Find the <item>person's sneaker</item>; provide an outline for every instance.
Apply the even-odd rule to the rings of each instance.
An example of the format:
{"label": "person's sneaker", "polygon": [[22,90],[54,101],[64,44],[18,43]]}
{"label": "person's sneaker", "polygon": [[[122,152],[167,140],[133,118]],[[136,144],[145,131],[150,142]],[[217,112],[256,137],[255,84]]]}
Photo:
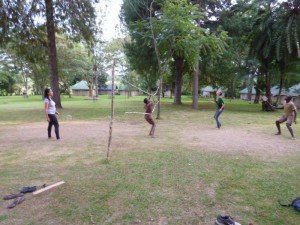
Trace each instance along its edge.
{"label": "person's sneaker", "polygon": [[220,225],[235,225],[235,222],[232,217],[228,216],[223,216],[219,215],[217,218],[216,222],[215,223],[215,224]]}
{"label": "person's sneaker", "polygon": [[281,135],[281,132],[277,132],[277,133],[274,134],[276,135]]}

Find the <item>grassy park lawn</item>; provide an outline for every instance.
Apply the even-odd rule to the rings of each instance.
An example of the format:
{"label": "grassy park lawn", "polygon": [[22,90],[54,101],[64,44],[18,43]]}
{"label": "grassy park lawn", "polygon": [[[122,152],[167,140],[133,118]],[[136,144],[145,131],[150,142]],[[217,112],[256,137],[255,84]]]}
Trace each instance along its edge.
{"label": "grassy park lawn", "polygon": [[[48,225],[91,224],[104,225],[108,224],[167,225],[197,224],[204,225],[214,224],[217,214],[230,215],[243,225],[251,223],[258,225],[300,225],[299,213],[292,208],[281,207],[277,201],[289,202],[300,195],[300,129],[298,124],[293,126],[297,140],[291,140],[285,125],[282,125],[282,136],[275,136],[276,129],[274,122],[283,112],[279,110],[275,112],[261,112],[261,106],[238,100],[225,99],[226,109],[220,117],[222,128],[217,130],[213,117],[215,106],[206,99],[199,99],[199,110],[191,109],[192,97],[184,96],[182,105],[176,106],[172,104],[172,99],[166,98],[162,99],[161,119],[157,121],[156,133],[154,139],[147,136],[151,126],[145,122],[142,114],[125,112],[143,112],[143,97],[133,97],[115,96],[115,115],[110,153],[110,162],[106,161],[111,105],[110,96],[101,96],[97,101],[87,100],[83,97],[72,97],[62,96],[62,109],[59,116],[61,141],[46,138],[46,124],[41,96],[32,96],[25,98],[18,96],[0,97],[0,203],[0,225]],[[5,208],[12,201],[3,201],[2,197],[10,193],[17,193],[21,187],[46,184],[50,185],[63,180],[66,184],[34,196],[29,193],[25,195],[26,201],[12,209]]]}

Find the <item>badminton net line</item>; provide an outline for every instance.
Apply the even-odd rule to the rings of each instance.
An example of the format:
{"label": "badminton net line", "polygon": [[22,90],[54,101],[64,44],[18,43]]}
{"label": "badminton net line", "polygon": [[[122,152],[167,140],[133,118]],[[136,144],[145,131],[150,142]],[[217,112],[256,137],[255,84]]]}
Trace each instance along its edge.
{"label": "badminton net line", "polygon": [[[154,96],[156,96],[158,92],[159,88],[159,87],[158,85],[157,89],[154,94],[149,93],[138,87],[134,85],[128,81],[124,79],[123,79],[124,81],[133,87],[148,95],[152,97],[154,101]],[[154,112],[157,105],[159,101],[158,100],[155,104],[151,113],[135,112],[124,112],[127,114],[139,114],[150,115]]]}

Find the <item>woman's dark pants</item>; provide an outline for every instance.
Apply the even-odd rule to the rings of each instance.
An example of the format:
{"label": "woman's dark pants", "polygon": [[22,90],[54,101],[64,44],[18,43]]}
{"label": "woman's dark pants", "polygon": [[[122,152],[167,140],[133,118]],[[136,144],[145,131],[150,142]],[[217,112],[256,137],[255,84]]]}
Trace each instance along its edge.
{"label": "woman's dark pants", "polygon": [[55,115],[53,114],[48,114],[48,116],[50,120],[48,126],[48,138],[51,138],[51,132],[53,124],[55,128],[55,134],[57,139],[60,139],[59,132],[59,124],[57,119]]}

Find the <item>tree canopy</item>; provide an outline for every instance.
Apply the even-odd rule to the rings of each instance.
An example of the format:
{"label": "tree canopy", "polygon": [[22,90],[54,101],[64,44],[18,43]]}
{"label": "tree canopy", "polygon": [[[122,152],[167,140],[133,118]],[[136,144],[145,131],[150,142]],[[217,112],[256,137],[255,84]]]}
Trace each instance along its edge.
{"label": "tree canopy", "polygon": [[76,41],[83,40],[90,46],[94,43],[94,35],[96,30],[95,23],[95,11],[93,5],[98,0],[76,0],[66,1],[40,0],[22,1],[14,0],[10,1],[2,0],[0,2],[1,11],[0,24],[0,44],[5,44],[10,41],[27,43],[24,45],[31,49],[31,41],[38,42],[42,48],[43,46],[47,48],[51,86],[55,94],[54,99],[59,107],[61,107],[58,70],[57,65],[57,59],[55,33],[64,33],[74,40]]}
{"label": "tree canopy", "polygon": [[[123,66],[122,74],[126,79],[138,82],[146,90],[156,89],[157,80],[162,79],[164,85],[161,89],[170,89],[174,95],[174,104],[181,104],[181,93],[193,93],[193,108],[197,108],[199,88],[208,85],[218,88],[227,88],[227,97],[237,97],[239,89],[247,87],[250,92],[254,84],[257,89],[257,103],[262,92],[270,98],[270,89],[274,84],[284,88],[299,81],[299,62],[300,58],[299,37],[299,0],[280,1],[274,0],[247,0],[243,1],[217,0],[124,0],[120,16],[128,31],[128,36],[124,39],[114,40],[105,47],[100,38],[94,39],[99,33],[95,21],[95,12],[94,5],[97,1],[80,0],[60,1],[46,0],[16,1],[0,0],[0,39],[2,59],[0,67],[0,81],[12,87],[21,80],[25,81],[28,76],[34,80],[37,92],[41,92],[44,87],[50,84],[59,97],[60,90],[67,94],[67,86],[83,77],[92,85],[96,84],[95,76],[107,75],[104,71],[114,58],[120,58],[119,64]],[[11,70],[7,59],[12,60],[18,69]],[[61,99],[55,99],[59,104]]]}

